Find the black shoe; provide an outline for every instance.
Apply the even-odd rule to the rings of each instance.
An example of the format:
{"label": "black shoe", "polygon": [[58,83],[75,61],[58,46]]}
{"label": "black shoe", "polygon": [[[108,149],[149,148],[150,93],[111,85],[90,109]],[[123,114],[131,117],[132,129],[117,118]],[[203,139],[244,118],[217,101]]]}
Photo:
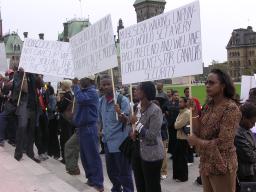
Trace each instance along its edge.
{"label": "black shoe", "polygon": [[65,164],[65,159],[63,159],[59,161],[62,163]]}
{"label": "black shoe", "polygon": [[195,183],[199,184],[197,185],[202,185],[202,181],[200,176],[196,178],[198,179],[195,180]]}
{"label": "black shoe", "polygon": [[4,145],[4,142],[0,142],[0,147],[4,147],[5,143]]}
{"label": "black shoe", "polygon": [[14,141],[9,140],[8,143],[13,146],[15,147],[15,145],[16,145]]}
{"label": "black shoe", "polygon": [[100,154],[105,154],[104,150],[101,150]]}
{"label": "black shoe", "polygon": [[41,162],[38,158],[32,157],[30,158],[37,163],[41,163]]}
{"label": "black shoe", "polygon": [[17,161],[20,161],[22,157],[23,156],[19,155],[15,154],[14,157]]}
{"label": "black shoe", "polygon": [[91,187],[95,186],[91,181],[87,180],[86,184]]}

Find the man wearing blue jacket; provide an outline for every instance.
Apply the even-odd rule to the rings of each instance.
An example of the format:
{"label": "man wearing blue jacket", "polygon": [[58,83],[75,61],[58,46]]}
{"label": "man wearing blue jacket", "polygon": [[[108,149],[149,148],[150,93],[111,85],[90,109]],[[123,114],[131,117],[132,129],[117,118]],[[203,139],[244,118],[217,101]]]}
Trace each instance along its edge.
{"label": "man wearing blue jacket", "polygon": [[[134,190],[132,176],[132,171],[131,166],[128,160],[124,155],[119,149],[121,144],[129,134],[128,118],[130,114],[130,106],[128,98],[119,94],[117,97],[117,104],[115,104],[113,93],[112,82],[111,78],[108,76],[104,76],[101,80],[101,85],[103,89],[104,93],[101,99],[99,107],[99,120],[103,130],[103,140],[105,152],[106,165],[107,169],[108,176],[113,185],[111,192],[133,192]],[[117,119],[116,113],[117,111],[118,117]]]}
{"label": "man wearing blue jacket", "polygon": [[73,80],[73,90],[77,105],[77,108],[74,117],[74,123],[78,130],[80,146],[81,161],[85,171],[86,177],[88,179],[87,184],[95,189],[100,192],[104,191],[103,182],[103,175],[102,162],[99,154],[98,145],[98,131],[97,126],[98,114],[98,110],[99,100],[94,83],[95,83],[95,76],[91,76],[86,78],[82,78],[80,81],[80,87],[78,84],[78,80],[76,79]]}

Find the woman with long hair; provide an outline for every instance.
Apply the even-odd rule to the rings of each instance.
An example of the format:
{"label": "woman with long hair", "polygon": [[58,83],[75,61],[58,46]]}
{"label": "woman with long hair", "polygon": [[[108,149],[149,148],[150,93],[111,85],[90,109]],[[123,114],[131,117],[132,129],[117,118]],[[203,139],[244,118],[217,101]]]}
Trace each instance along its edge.
{"label": "woman with long hair", "polygon": [[236,182],[237,161],[236,150],[234,144],[235,133],[239,125],[241,114],[238,107],[239,101],[236,100],[235,93],[235,88],[229,76],[221,70],[217,69],[213,69],[209,74],[206,83],[205,82],[207,95],[212,100],[207,104],[208,108],[202,111],[200,118],[195,106],[194,104],[192,108],[192,116],[193,134],[188,139],[189,143],[194,146],[195,146],[200,155],[200,173],[202,177],[204,192],[235,192]]}

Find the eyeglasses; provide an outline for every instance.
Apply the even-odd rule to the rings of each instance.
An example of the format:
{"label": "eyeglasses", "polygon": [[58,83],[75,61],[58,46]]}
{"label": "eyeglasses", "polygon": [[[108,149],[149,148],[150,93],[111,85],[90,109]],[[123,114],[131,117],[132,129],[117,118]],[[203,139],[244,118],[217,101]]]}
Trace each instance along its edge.
{"label": "eyeglasses", "polygon": [[210,81],[212,80],[207,80],[205,83],[205,85],[209,84],[211,86],[217,83],[218,82]]}

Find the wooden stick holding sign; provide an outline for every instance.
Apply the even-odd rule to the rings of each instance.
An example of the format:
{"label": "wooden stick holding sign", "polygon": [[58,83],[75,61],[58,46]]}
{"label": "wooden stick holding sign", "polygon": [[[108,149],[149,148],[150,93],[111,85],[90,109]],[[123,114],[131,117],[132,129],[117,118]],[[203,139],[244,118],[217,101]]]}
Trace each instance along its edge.
{"label": "wooden stick holding sign", "polygon": [[[189,95],[190,99],[192,99],[193,102],[192,93],[192,86],[191,82],[192,80],[192,76],[189,76]],[[193,120],[192,115],[192,107],[190,107],[190,135],[194,134],[193,133],[192,120]]]}
{"label": "wooden stick holding sign", "polygon": [[20,103],[21,96],[24,82],[26,74],[24,71],[23,74],[21,85],[18,99],[17,106],[18,107]]}
{"label": "wooden stick holding sign", "polygon": [[75,100],[75,96],[72,103],[72,114],[73,114],[75,106],[76,98]]}
{"label": "wooden stick holding sign", "polygon": [[[113,91],[113,95],[114,103],[117,104],[117,99],[115,89],[114,78],[113,71],[113,70],[112,67],[110,71],[111,73],[112,87]],[[116,112],[116,118],[118,121],[118,115]],[[119,107],[121,107],[120,105]]]}
{"label": "wooden stick holding sign", "polygon": [[134,114],[134,109],[133,106],[134,108],[133,98],[132,85],[131,83],[130,85],[130,96],[131,108],[131,112],[133,116]]}

